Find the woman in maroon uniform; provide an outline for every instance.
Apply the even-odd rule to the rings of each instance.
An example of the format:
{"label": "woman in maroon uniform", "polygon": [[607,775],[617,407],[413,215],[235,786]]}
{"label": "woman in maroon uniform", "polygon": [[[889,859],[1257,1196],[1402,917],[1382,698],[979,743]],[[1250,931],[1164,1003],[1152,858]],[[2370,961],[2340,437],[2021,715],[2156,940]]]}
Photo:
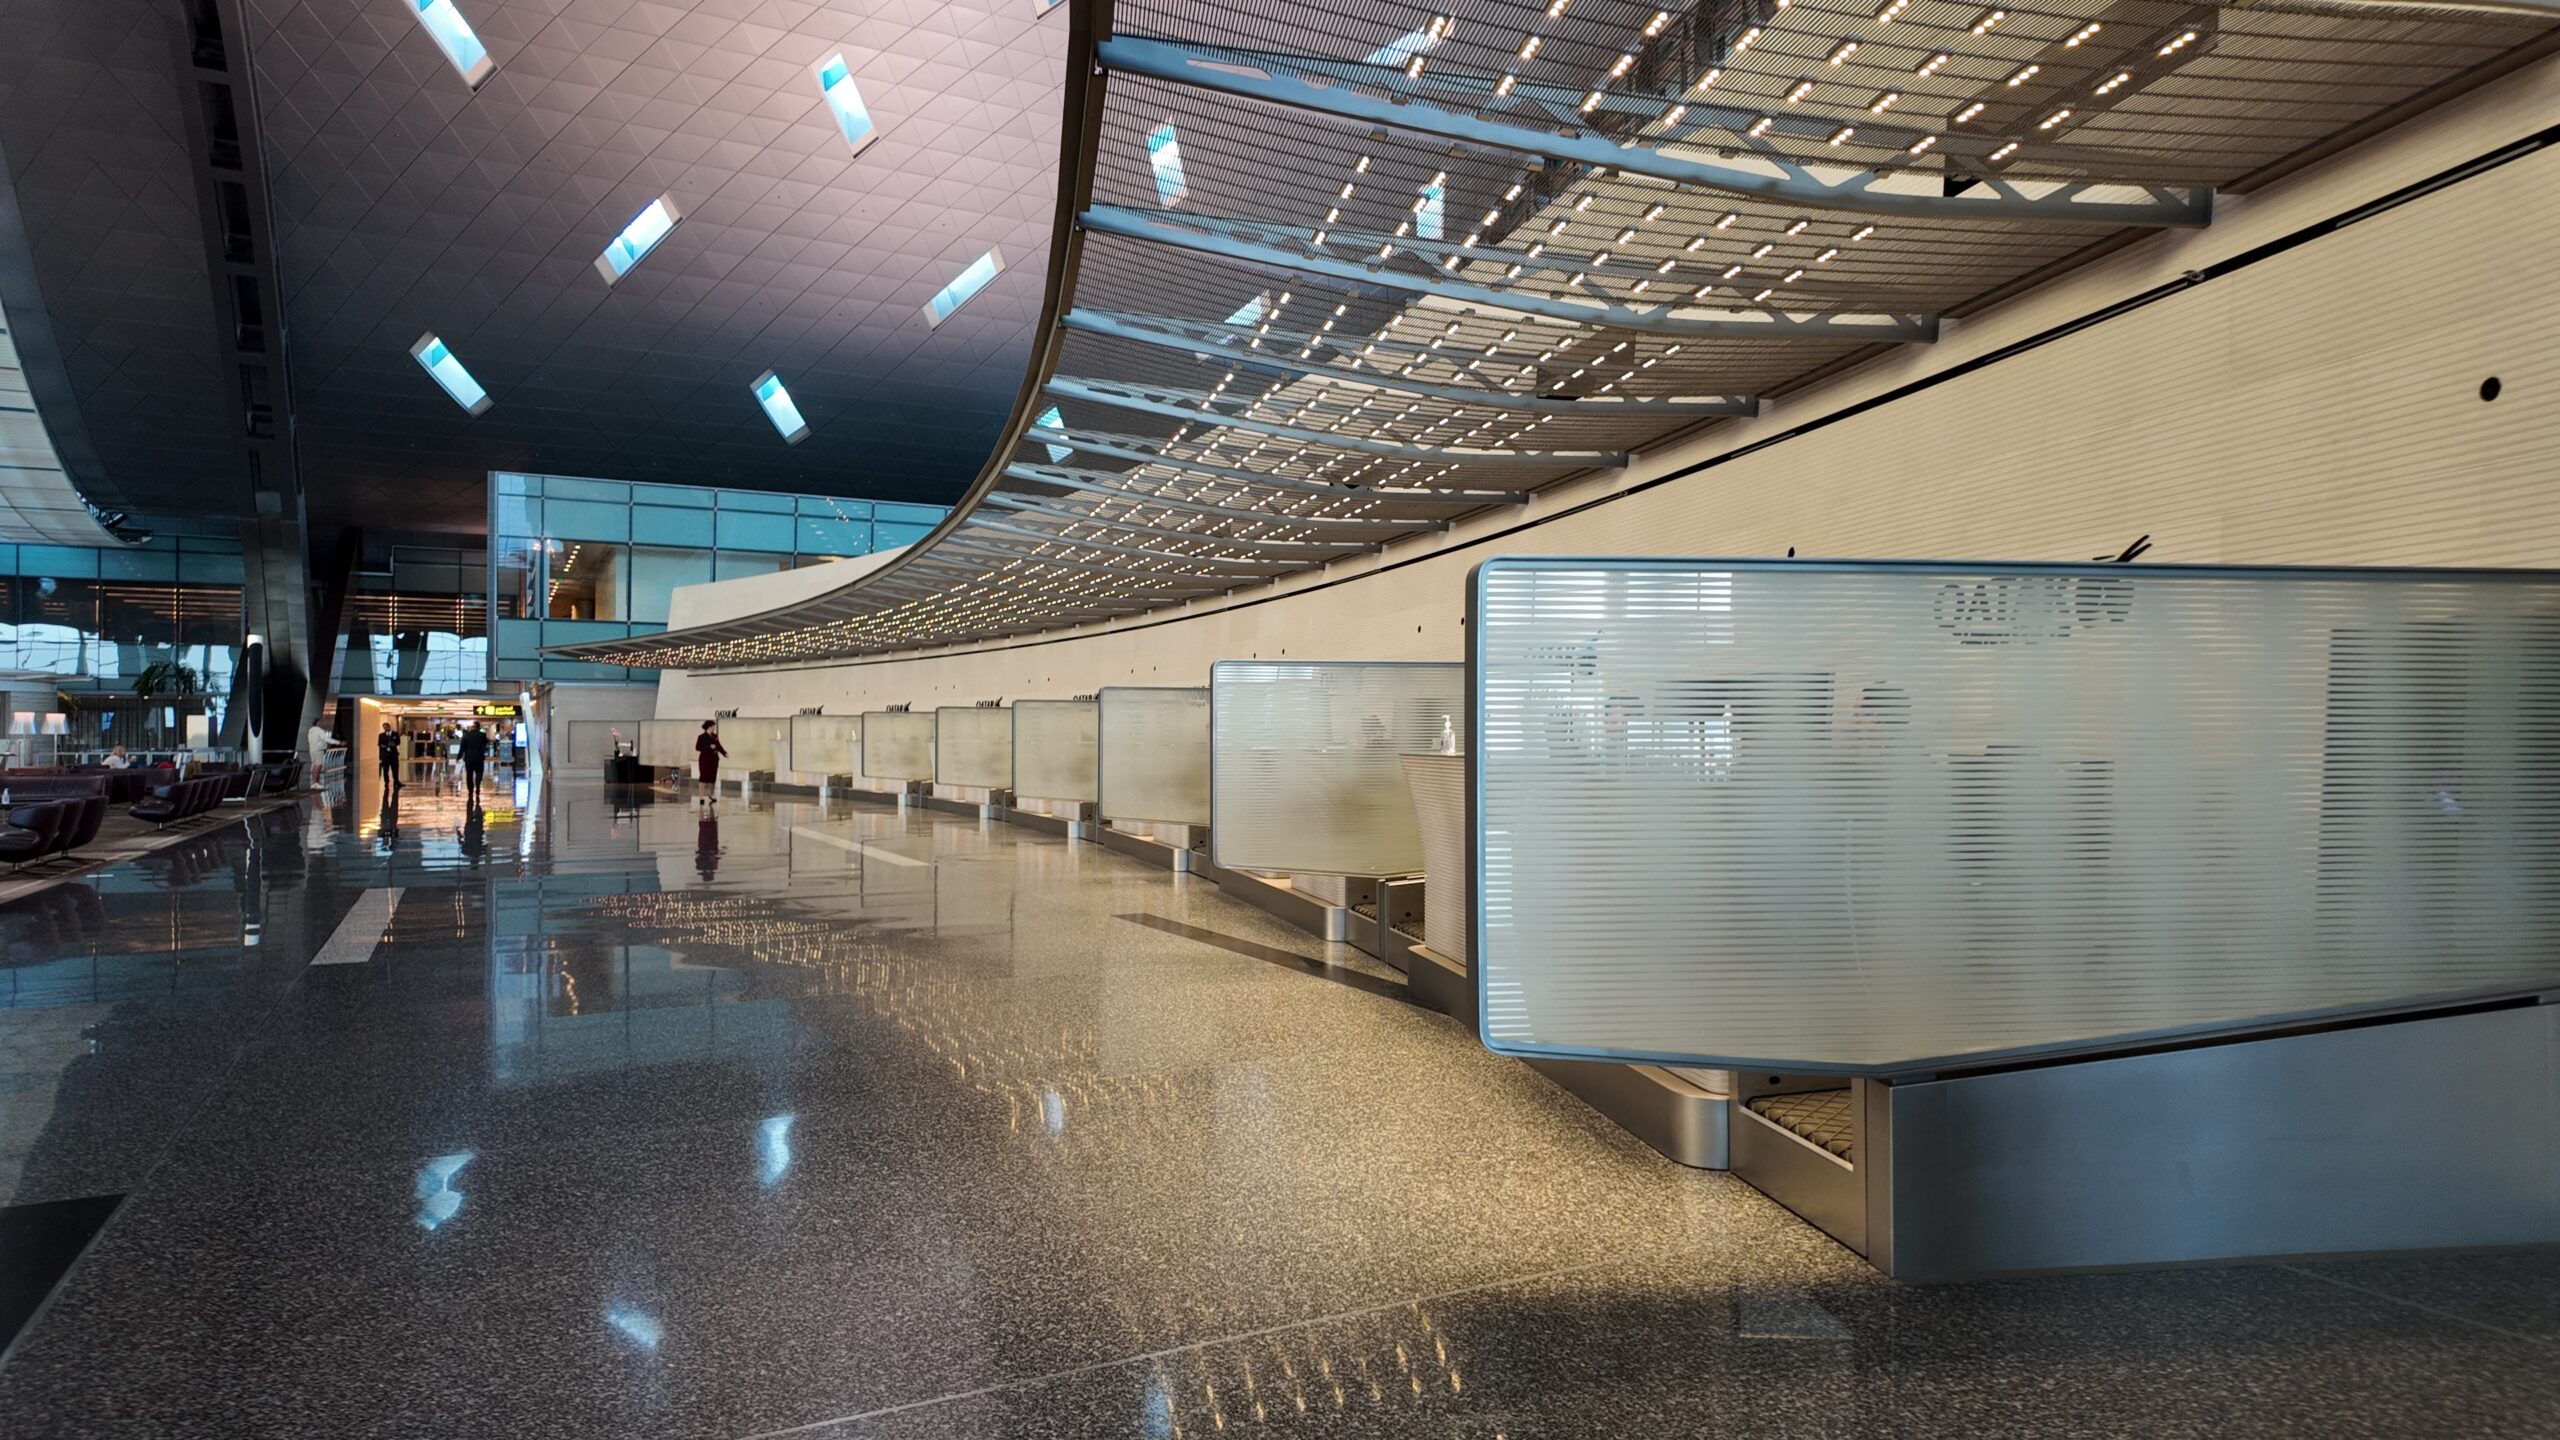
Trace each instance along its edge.
{"label": "woman in maroon uniform", "polygon": [[715,801],[720,759],[727,753],[718,736],[715,721],[705,720],[696,741],[698,778],[704,793],[698,803],[710,804]]}

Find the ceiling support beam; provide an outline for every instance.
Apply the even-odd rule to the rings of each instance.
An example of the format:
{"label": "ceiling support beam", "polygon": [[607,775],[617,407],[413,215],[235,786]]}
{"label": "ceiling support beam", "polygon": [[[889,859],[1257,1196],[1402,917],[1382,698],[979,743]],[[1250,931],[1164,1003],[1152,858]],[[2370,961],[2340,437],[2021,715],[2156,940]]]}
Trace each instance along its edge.
{"label": "ceiling support beam", "polygon": [[[1222,568],[1243,577],[1259,577],[1290,573],[1302,567],[1298,563],[1183,554],[1178,552],[1100,541],[1026,526],[1010,525],[982,518],[972,518],[969,532],[988,531],[1049,543],[1180,564]],[[1218,545],[1215,536],[1198,536],[1199,544]],[[1081,522],[1099,528],[1109,528],[1111,522],[1097,520]]]}
{"label": "ceiling support beam", "polygon": [[[1264,337],[1249,329],[1195,321],[1078,308],[1061,318],[1063,328],[1188,353],[1201,360],[1239,368],[1303,376],[1462,405],[1528,414],[1618,420],[1655,416],[1675,417],[1754,416],[1760,403],[1752,396],[1661,397],[1609,396],[1573,397],[1466,388],[1403,377],[1387,370],[1371,371],[1289,357],[1284,351],[1322,346],[1339,353],[1355,353],[1350,341],[1328,335],[1276,333]],[[1440,358],[1436,353],[1415,346],[1421,357]],[[1279,343],[1259,349],[1254,342],[1268,339]]]}
{"label": "ceiling support beam", "polygon": [[1275,541],[1152,526],[1118,518],[1098,516],[1088,511],[1041,503],[1038,499],[994,491],[983,498],[986,502],[1013,511],[1054,517],[1078,523],[1103,526],[1125,533],[1184,541],[1196,540],[1239,549],[1261,549],[1276,552],[1291,552],[1291,568],[1321,565],[1341,556],[1378,553],[1384,547],[1371,541]]}
{"label": "ceiling support beam", "polygon": [[1193,459],[1173,457],[1144,448],[1144,442],[1134,437],[1099,436],[1035,426],[1026,439],[1055,448],[1066,448],[1089,455],[1151,465],[1208,479],[1330,499],[1362,498],[1406,504],[1469,508],[1492,504],[1524,503],[1529,491],[1441,487],[1422,481],[1404,485],[1372,485],[1302,480]]}
{"label": "ceiling support beam", "polygon": [[[1188,575],[1168,572],[1160,568],[1123,565],[1087,560],[1078,560],[1005,548],[1001,544],[970,542],[955,534],[936,547],[964,554],[982,556],[994,561],[1019,562],[1028,565],[1046,565],[1083,572],[1124,576],[1143,581],[1153,589],[1165,591],[1217,591],[1255,582],[1262,577],[1247,575]],[[1052,538],[1049,543],[1069,546],[1075,542]]]}
{"label": "ceiling support beam", "polygon": [[1424,464],[1564,470],[1623,468],[1627,460],[1623,452],[1573,451],[1542,452],[1445,448],[1353,436],[1224,413],[1213,408],[1207,396],[1196,392],[1091,378],[1053,376],[1044,388],[1054,396],[1098,403],[1196,425],[1243,430],[1314,447],[1349,451]]}
{"label": "ceiling support beam", "polygon": [[[1592,127],[1582,92],[1525,82],[1498,96],[1496,77],[1431,66],[1417,79],[1394,67],[1116,35],[1099,43],[1096,57],[1104,68],[1331,115],[1772,201],[1881,216],[1994,221],[2043,221],[2118,226],[2201,226],[2211,219],[2212,190],[2123,180],[2054,182],[1990,179],[1957,195],[1946,195],[1936,170],[1888,171],[1800,162],[1748,133],[1758,116],[1718,105],[1691,105],[1689,123],[1658,139],[1621,142]],[[1683,96],[1637,96],[1603,93],[1601,106],[1648,124],[1683,102]],[[1744,160],[1717,157],[1708,146],[1751,152]],[[1499,117],[1498,111],[1534,114],[1544,125]],[[1796,139],[1824,140],[1809,130]]]}
{"label": "ceiling support beam", "polygon": [[1088,231],[1153,243],[1224,259],[1289,269],[1313,276],[1388,287],[1499,312],[1678,338],[1838,341],[1860,343],[1929,341],[1936,338],[1936,316],[1766,309],[1712,310],[1667,304],[1638,306],[1614,301],[1534,294],[1457,280],[1433,268],[1426,273],[1395,269],[1373,251],[1353,260],[1322,253],[1311,237],[1283,245],[1264,242],[1265,225],[1193,215],[1161,216],[1101,204],[1082,211],[1078,222]]}
{"label": "ceiling support beam", "polygon": [[1278,512],[1260,511],[1145,493],[1107,482],[1121,477],[1106,473],[1055,466],[1015,463],[1005,470],[1005,477],[1023,483],[1053,486],[1103,495],[1135,504],[1238,520],[1333,531],[1341,534],[1383,537],[1448,529],[1446,521],[1417,519],[1377,520],[1298,516]]}

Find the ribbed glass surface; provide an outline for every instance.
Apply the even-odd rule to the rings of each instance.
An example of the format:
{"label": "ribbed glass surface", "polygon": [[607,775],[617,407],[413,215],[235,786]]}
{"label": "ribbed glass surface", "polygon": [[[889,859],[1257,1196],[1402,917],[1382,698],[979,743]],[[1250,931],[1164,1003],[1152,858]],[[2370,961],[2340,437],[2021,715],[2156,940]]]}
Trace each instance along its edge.
{"label": "ribbed glass surface", "polygon": [[788,768],[799,773],[821,775],[853,775],[859,767],[860,716],[797,715],[790,719]]}
{"label": "ribbed glass surface", "polygon": [[1014,791],[1021,798],[1092,804],[1098,799],[1098,703],[1091,700],[1021,700],[1012,704]]}
{"label": "ribbed glass surface", "polygon": [[933,777],[933,741],[936,715],[932,712],[865,712],[860,735],[861,774],[867,778],[930,781]]}
{"label": "ribbed glass surface", "polygon": [[1464,723],[1464,666],[1454,663],[1220,661],[1212,667],[1212,859],[1223,867],[1370,876],[1412,873],[1423,866],[1422,846],[1399,757],[1434,751],[1444,731]]}
{"label": "ribbed glass surface", "polygon": [[2111,1039],[2560,985],[2560,577],[2525,574],[1496,560],[1477,579],[1480,901],[1476,935],[1485,1039],[1496,1049],[1830,1069],[1888,1068],[1939,1058],[2084,1047]]}
{"label": "ribbed glass surface", "polygon": [[1199,826],[1209,823],[1209,691],[1205,688],[1105,687],[1098,692],[1099,806],[1103,819]]}
{"label": "ribbed glass surface", "polygon": [[700,719],[653,719],[640,721],[639,748],[641,764],[652,767],[676,767],[690,772],[695,764],[695,739],[701,723]]}
{"label": "ribbed glass surface", "polygon": [[1472,910],[1466,870],[1465,759],[1462,755],[1407,755],[1401,759],[1420,834],[1426,883],[1424,941],[1430,949],[1463,966],[1467,961]]}
{"label": "ribbed glass surface", "polygon": [[723,772],[774,771],[781,753],[787,743],[789,724],[788,717],[740,717],[721,720],[717,728],[727,755],[722,762]]}
{"label": "ribbed glass surface", "polygon": [[940,784],[991,789],[1010,789],[1012,784],[1012,716],[1001,707],[946,707],[935,711],[935,781]]}

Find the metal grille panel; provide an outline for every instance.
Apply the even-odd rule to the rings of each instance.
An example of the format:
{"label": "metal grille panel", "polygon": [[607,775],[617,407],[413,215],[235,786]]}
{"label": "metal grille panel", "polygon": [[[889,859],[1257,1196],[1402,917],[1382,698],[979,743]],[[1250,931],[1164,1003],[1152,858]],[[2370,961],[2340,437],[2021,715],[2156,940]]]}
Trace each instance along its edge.
{"label": "metal grille panel", "polygon": [[2560,984],[2560,603],[2560,574],[1498,559],[1478,573],[1479,960],[1486,1041],[1500,1050],[1848,1070],[2056,1049]]}

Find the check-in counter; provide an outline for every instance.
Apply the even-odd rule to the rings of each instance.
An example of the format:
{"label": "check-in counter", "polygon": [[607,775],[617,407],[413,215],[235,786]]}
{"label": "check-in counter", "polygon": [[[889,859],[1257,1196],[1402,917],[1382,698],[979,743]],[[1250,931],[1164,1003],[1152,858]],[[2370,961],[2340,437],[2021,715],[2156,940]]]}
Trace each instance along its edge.
{"label": "check-in counter", "polygon": [[1323,930],[1402,970],[1419,939],[1427,905],[1422,843],[1398,757],[1455,741],[1465,703],[1465,676],[1457,663],[1229,660],[1212,666],[1211,860],[1218,869],[1272,877],[1302,899],[1339,912],[1323,921]]}
{"label": "check-in counter", "polygon": [[1018,700],[1011,705],[1015,804],[1018,818],[1028,811],[1054,821],[1055,831],[1072,837],[1086,834],[1099,801],[1099,703],[1096,699]]}
{"label": "check-in counter", "polygon": [[1920,1280],[2279,1255],[2560,1242],[2560,1005],[2560,829],[2560,576],[2536,573],[1504,558],[1478,568],[1472,602],[1475,911],[1469,935],[1484,1043],[1520,1058],[1732,1070],[1734,1170],[1895,1275]]}
{"label": "check-in counter", "polygon": [[930,784],[934,776],[935,715],[931,712],[877,711],[863,714],[859,737],[860,772],[865,778],[907,788]]}
{"label": "check-in counter", "polygon": [[783,768],[804,782],[827,787],[858,774],[861,718],[857,715],[798,714],[791,718]]}
{"label": "check-in counter", "polygon": [[639,722],[638,751],[642,765],[682,776],[691,776],[694,772],[696,755],[694,738],[699,734],[702,719],[650,719]]}
{"label": "check-in counter", "polygon": [[1000,706],[943,707],[934,711],[934,782],[957,792],[952,798],[981,807],[982,815],[1004,806],[1013,786],[1012,714]]}
{"label": "check-in counter", "polygon": [[1210,696],[1206,687],[1114,687],[1103,687],[1097,694],[1097,794],[1102,827],[1096,837],[1106,844],[1183,871],[1191,870],[1194,834],[1210,823]]}

